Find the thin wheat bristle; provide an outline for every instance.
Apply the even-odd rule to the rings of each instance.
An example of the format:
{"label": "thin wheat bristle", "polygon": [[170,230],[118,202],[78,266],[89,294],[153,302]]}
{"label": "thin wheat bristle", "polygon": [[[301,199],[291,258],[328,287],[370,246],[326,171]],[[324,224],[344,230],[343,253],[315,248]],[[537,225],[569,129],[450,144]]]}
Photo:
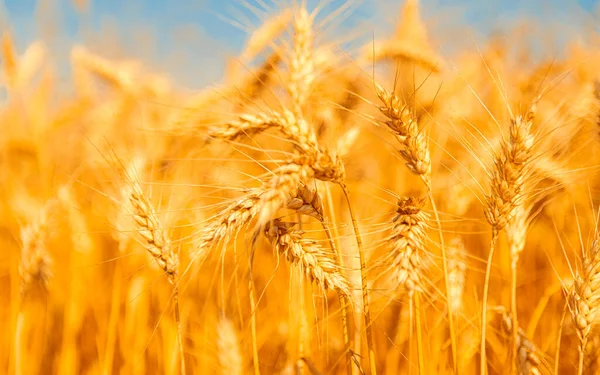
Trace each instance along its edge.
{"label": "thin wheat bristle", "polygon": [[282,222],[278,219],[275,219],[266,226],[264,232],[278,254],[283,255],[290,263],[300,267],[301,271],[312,281],[316,283],[322,290],[332,289],[346,297],[350,297],[351,289],[349,282],[343,275],[339,267],[334,260],[334,256],[326,251],[314,240],[304,238],[304,231],[292,229],[295,223],[288,223]]}

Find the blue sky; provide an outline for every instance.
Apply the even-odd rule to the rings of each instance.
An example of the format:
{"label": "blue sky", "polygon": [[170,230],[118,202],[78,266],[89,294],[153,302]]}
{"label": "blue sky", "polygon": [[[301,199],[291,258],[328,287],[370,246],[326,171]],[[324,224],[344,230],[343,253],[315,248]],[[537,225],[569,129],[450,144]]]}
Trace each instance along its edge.
{"label": "blue sky", "polygon": [[[83,15],[77,13],[69,0],[0,0],[0,31],[10,29],[21,49],[34,39],[41,39],[48,44],[56,57],[66,56],[73,43],[83,43],[108,55],[136,57],[151,63],[156,70],[171,72],[174,78],[191,86],[200,86],[222,71],[223,59],[235,55],[243,45],[246,33],[229,20],[235,20],[250,28],[258,24],[260,20],[235,0],[90,0],[91,13]],[[586,24],[598,25],[598,0],[421,0],[424,18],[432,25],[431,33],[445,50],[450,42],[456,44],[456,37],[450,41],[444,40],[448,30],[468,26],[470,31],[485,36],[500,25],[506,26],[520,19],[537,19],[541,27],[567,38],[582,32]],[[384,35],[392,31],[402,0],[353,0],[354,12],[338,30],[362,27],[366,35]],[[262,2],[276,9],[283,2],[271,0],[248,0],[248,4],[256,6]],[[332,8],[342,4],[346,0],[330,0]],[[309,6],[319,2],[309,0]]]}

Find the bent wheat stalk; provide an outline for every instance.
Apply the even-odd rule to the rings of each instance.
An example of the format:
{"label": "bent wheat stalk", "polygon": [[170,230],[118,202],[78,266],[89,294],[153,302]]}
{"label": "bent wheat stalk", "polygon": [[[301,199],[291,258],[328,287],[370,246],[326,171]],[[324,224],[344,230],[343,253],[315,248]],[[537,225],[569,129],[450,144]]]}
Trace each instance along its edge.
{"label": "bent wheat stalk", "polygon": [[342,189],[345,197],[351,219],[356,240],[359,254],[361,278],[361,286],[363,293],[363,304],[365,320],[365,327],[367,339],[369,367],[372,375],[377,375],[375,349],[372,328],[372,321],[370,309],[370,295],[368,289],[369,286],[366,271],[367,267],[363,244],[357,220],[352,207],[349,190],[344,182],[338,182]]}

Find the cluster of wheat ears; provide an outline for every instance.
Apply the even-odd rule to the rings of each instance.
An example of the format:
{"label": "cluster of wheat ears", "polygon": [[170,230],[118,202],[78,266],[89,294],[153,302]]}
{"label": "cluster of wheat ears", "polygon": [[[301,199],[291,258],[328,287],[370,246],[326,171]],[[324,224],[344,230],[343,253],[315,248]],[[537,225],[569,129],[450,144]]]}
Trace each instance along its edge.
{"label": "cluster of wheat ears", "polygon": [[264,22],[250,32],[244,51],[228,63],[224,78],[204,90],[188,92],[134,60],[105,58],[82,45],[71,48],[71,76],[67,90],[43,43],[36,42],[19,52],[9,32],[3,34],[0,54],[1,84],[6,94],[0,108],[0,238],[3,251],[0,260],[0,372],[12,374],[339,374],[600,374],[600,257],[599,210],[600,128],[599,39],[591,33],[551,59],[538,59],[521,39],[522,31],[509,32],[449,57],[435,48],[421,19],[418,0],[406,0],[395,34],[344,50],[355,35],[327,39],[327,30],[348,12],[347,6],[325,13],[325,7],[294,3],[267,12],[248,6]]}

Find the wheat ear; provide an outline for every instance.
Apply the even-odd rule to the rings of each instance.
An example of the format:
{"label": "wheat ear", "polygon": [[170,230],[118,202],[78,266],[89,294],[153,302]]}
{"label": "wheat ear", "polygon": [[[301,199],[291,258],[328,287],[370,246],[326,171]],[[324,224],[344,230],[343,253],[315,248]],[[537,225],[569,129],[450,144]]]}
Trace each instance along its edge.
{"label": "wheat ear", "polygon": [[290,72],[290,80],[288,88],[294,107],[296,113],[300,113],[303,106],[310,91],[311,85],[315,78],[313,51],[313,32],[312,27],[313,19],[313,15],[309,14],[305,7],[303,6],[296,10],[293,22],[294,35],[293,36],[293,49],[289,68]]}
{"label": "wheat ear", "polygon": [[411,306],[415,311],[417,334],[417,353],[419,360],[419,373],[424,373],[424,357],[420,321],[420,301],[418,293],[422,292],[421,274],[423,273],[423,266],[421,262],[421,255],[424,251],[425,232],[428,215],[421,210],[423,201],[410,197],[401,197],[397,203],[397,214],[394,218],[391,233],[386,242],[391,243],[391,249],[389,255],[396,285],[404,287],[408,292]]}
{"label": "wheat ear", "polygon": [[[387,118],[385,124],[397,138],[401,145],[400,153],[410,171],[419,176],[423,182],[429,194],[429,200],[433,210],[437,226],[442,256],[442,262],[447,301],[449,298],[449,292],[450,286],[448,276],[448,265],[443,232],[440,218],[434,198],[431,177],[431,160],[427,136],[419,130],[417,120],[407,104],[401,102],[399,98],[386,90],[376,82],[374,82],[377,96],[382,104],[379,109]],[[451,348],[454,372],[456,373],[458,364],[456,342],[456,335],[454,329],[453,309],[450,305],[448,309],[448,325],[451,341]]]}
{"label": "wheat ear", "polygon": [[569,294],[569,302],[571,311],[580,341],[579,350],[578,374],[582,375],[585,351],[592,325],[598,317],[600,296],[600,239],[597,233],[588,254],[584,251],[582,272],[576,275],[573,286]]}
{"label": "wheat ear", "polygon": [[[322,200],[319,193],[306,185],[302,184],[298,188],[296,196],[291,198],[288,202],[286,208],[294,210],[300,214],[309,216],[319,220],[326,234],[332,253],[333,258],[336,264],[340,267],[340,272],[343,268],[341,261],[341,256],[333,238],[330,227],[324,217]],[[351,314],[350,310],[351,302],[349,297],[338,294],[341,310],[341,315],[343,335],[346,353],[346,367],[348,375],[352,375],[352,361],[353,355],[351,351],[350,333],[348,323],[348,318]]]}
{"label": "wheat ear", "polygon": [[502,321],[504,329],[510,334],[514,336],[514,332],[516,332],[516,352],[515,363],[520,375],[541,375],[540,366],[542,362],[539,355],[540,351],[533,342],[529,340],[525,333],[521,328],[513,329],[513,320],[507,312],[503,310],[502,313]]}
{"label": "wheat ear", "polygon": [[128,176],[131,189],[129,199],[136,231],[143,238],[146,249],[155,260],[158,265],[165,273],[168,280],[174,288],[175,317],[178,328],[178,338],[180,353],[181,374],[185,375],[186,371],[180,315],[178,282],[179,262],[178,255],[174,252],[172,244],[170,239],[164,230],[151,203],[143,192],[139,183],[133,176]]}
{"label": "wheat ear", "polygon": [[244,367],[243,364],[243,358],[237,331],[232,321],[226,317],[222,312],[219,317],[217,329],[217,341],[218,361],[220,366],[221,374],[226,375],[239,375],[243,374]]}
{"label": "wheat ear", "polygon": [[321,290],[333,289],[340,295],[350,297],[351,289],[349,282],[343,275],[339,267],[335,262],[331,254],[324,250],[316,241],[305,238],[303,231],[292,229],[295,223],[286,223],[276,219],[268,223],[265,228],[265,235],[269,240],[278,254],[282,255],[292,264],[300,268],[310,280],[314,282],[319,286]]}
{"label": "wheat ear", "polygon": [[21,295],[24,297],[31,288],[34,281],[38,282],[44,290],[47,290],[48,284],[53,275],[52,268],[52,259],[47,250],[45,241],[48,234],[47,219],[46,210],[43,210],[38,219],[21,229],[22,252],[19,270],[21,278]]}
{"label": "wheat ear", "polygon": [[486,203],[485,216],[492,229],[492,235],[486,269],[484,285],[481,325],[482,324],[480,348],[481,354],[480,373],[484,375],[487,369],[486,354],[487,303],[492,260],[499,231],[505,228],[513,219],[517,207],[523,204],[523,199],[525,191],[525,185],[529,176],[528,167],[531,160],[531,155],[534,139],[531,130],[536,108],[536,100],[524,116],[520,115],[510,121],[511,123],[508,140],[503,141],[501,151],[495,158],[490,180],[491,193],[486,196]]}

